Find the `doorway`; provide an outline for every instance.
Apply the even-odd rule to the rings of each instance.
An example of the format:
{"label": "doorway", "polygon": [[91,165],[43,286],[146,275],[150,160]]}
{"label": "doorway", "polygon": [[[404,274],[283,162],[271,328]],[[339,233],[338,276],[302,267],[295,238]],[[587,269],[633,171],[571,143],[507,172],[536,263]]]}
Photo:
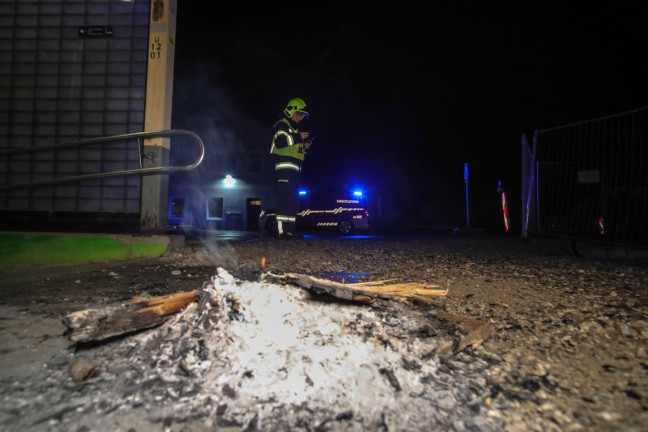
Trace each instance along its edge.
{"label": "doorway", "polygon": [[246,207],[247,223],[246,227],[247,231],[259,231],[258,220],[260,215],[261,209],[261,198],[246,198]]}

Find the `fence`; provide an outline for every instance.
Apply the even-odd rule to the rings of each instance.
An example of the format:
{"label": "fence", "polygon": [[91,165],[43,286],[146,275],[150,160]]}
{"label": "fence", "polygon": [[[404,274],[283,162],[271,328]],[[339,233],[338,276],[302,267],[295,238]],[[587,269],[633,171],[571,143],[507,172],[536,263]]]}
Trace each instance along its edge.
{"label": "fence", "polygon": [[531,143],[522,135],[522,235],[549,235],[614,244],[647,247],[648,240],[648,106],[639,109],[607,117],[585,121],[535,132]]}

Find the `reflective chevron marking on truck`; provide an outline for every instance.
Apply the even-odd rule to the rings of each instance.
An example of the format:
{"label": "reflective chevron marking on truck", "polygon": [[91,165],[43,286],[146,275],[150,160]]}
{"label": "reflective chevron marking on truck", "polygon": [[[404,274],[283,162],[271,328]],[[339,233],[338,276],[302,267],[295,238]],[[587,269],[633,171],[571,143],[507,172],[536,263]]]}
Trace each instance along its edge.
{"label": "reflective chevron marking on truck", "polygon": [[338,214],[344,211],[362,211],[365,209],[363,208],[351,208],[340,207],[333,209],[320,210],[316,210],[306,209],[296,214],[299,216],[305,216],[313,214],[327,213]]}

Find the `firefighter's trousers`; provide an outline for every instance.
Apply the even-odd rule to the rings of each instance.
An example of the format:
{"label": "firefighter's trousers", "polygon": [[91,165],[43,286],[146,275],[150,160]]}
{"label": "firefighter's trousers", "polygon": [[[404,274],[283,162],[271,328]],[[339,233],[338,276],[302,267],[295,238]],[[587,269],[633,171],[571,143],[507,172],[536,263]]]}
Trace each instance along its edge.
{"label": "firefighter's trousers", "polygon": [[293,169],[281,169],[275,171],[277,196],[276,215],[278,235],[289,235],[296,233],[296,216],[298,209],[298,189],[300,177],[300,172]]}

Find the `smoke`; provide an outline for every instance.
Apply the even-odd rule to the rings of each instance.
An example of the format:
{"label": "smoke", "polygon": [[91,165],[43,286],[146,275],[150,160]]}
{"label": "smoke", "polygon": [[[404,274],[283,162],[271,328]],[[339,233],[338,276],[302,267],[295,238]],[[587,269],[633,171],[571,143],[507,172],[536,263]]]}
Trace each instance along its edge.
{"label": "smoke", "polygon": [[[204,163],[191,173],[195,181],[204,183],[217,175],[222,175],[225,171],[240,169],[247,151],[260,149],[262,143],[267,143],[269,133],[268,126],[262,124],[239,109],[236,100],[232,98],[229,91],[220,83],[218,66],[210,63],[200,63],[190,70],[182,72],[174,78],[173,127],[191,130],[202,138],[206,147],[206,157]],[[172,148],[171,155],[172,161],[185,160],[188,156],[184,148]]]}
{"label": "smoke", "polygon": [[[243,127],[230,120],[239,116],[234,114],[234,105],[231,101],[227,91],[218,83],[219,71],[214,64],[200,64],[188,71],[181,72],[174,77],[174,90],[172,124],[174,129],[185,129],[195,132],[202,140],[205,146],[205,157],[201,165],[190,171],[171,174],[169,181],[169,193],[186,196],[184,219],[184,223],[193,227],[206,228],[203,223],[205,216],[205,204],[209,195],[209,184],[230,168],[231,162],[242,158],[244,154],[238,132]],[[196,262],[207,263],[216,267],[238,268],[236,254],[230,245],[224,242],[216,242],[215,237],[204,234],[199,237],[200,246],[196,251]],[[170,151],[171,165],[185,165],[196,159],[194,147],[173,144]]]}
{"label": "smoke", "polygon": [[[216,64],[199,62],[190,68],[185,68],[174,77],[174,95],[172,124],[174,129],[185,129],[195,132],[203,140],[205,147],[205,157],[201,165],[190,171],[173,173],[169,177],[169,196],[185,197],[184,223],[200,228],[215,229],[215,225],[207,225],[206,217],[208,197],[223,195],[213,193],[214,188],[225,175],[229,174],[235,177],[248,175],[248,156],[252,151],[265,155],[271,131],[268,125],[263,125],[245,111],[239,108],[240,104],[227,88],[220,80],[220,70]],[[186,145],[179,139],[172,144],[170,152],[171,165],[180,166],[187,165],[196,160],[197,150],[195,146]]]}
{"label": "smoke", "polygon": [[217,242],[214,240],[204,236],[201,240],[201,247],[196,250],[196,258],[198,262],[206,262],[212,265],[216,268],[226,266],[231,269],[234,274],[239,273],[239,261],[235,250],[228,242]]}

